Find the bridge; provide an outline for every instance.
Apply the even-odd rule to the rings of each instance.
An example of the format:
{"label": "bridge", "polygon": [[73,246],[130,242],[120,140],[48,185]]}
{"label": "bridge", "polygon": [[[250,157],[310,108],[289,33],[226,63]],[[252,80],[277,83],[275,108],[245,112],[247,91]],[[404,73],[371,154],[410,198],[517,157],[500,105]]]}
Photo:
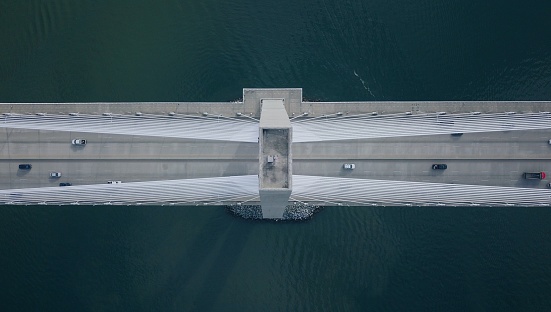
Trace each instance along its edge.
{"label": "bridge", "polygon": [[[236,210],[253,209],[259,217],[274,219],[283,218],[295,209],[311,212],[313,208],[326,205],[381,206],[550,206],[551,190],[546,188],[548,180],[525,180],[522,173],[546,171],[550,167],[551,144],[551,102],[312,102],[303,99],[301,89],[243,89],[243,99],[234,102],[114,103],[0,103],[1,120],[0,203],[18,205],[181,205],[185,206],[224,205]],[[89,142],[84,147],[71,144],[74,138],[85,138]],[[449,167],[445,170],[432,170],[431,165],[443,163]],[[32,163],[32,170],[18,170],[18,164]],[[62,172],[61,178],[49,178],[49,172]],[[353,170],[343,168],[344,163],[356,164]],[[60,187],[58,183],[72,183],[71,187]],[[122,181],[122,184],[107,184],[107,181]]]}

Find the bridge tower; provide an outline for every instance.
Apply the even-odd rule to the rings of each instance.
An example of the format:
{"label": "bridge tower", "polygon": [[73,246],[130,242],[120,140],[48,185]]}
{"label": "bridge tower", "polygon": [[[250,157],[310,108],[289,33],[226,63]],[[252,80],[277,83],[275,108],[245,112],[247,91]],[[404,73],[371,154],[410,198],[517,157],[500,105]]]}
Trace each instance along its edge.
{"label": "bridge tower", "polygon": [[285,106],[285,98],[271,98],[269,99],[260,99],[260,105],[261,115],[259,126],[259,194],[261,203],[263,219],[277,219],[282,218],[289,200],[292,190],[292,127]]}

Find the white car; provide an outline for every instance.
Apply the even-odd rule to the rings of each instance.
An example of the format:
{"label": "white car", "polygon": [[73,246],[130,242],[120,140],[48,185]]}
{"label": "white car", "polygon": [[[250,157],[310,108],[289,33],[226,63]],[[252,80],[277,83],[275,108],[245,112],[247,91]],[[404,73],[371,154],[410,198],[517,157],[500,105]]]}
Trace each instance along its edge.
{"label": "white car", "polygon": [[50,177],[53,178],[60,178],[62,175],[62,173],[60,172],[50,172]]}
{"label": "white car", "polygon": [[72,142],[73,145],[86,145],[87,142],[86,139],[73,139]]}
{"label": "white car", "polygon": [[108,184],[120,184],[123,182],[121,181],[107,181]]}
{"label": "white car", "polygon": [[355,169],[355,164],[345,164],[343,165],[344,169],[348,169],[351,170]]}

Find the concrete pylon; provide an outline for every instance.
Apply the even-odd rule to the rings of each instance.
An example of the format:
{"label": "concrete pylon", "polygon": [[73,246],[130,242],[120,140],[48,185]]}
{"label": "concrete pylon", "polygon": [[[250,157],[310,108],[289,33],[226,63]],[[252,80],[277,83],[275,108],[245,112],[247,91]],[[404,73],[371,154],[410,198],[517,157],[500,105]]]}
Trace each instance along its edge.
{"label": "concrete pylon", "polygon": [[291,150],[292,140],[292,129],[290,121],[284,105],[286,99],[260,99],[261,113],[259,128],[259,192],[263,216],[264,219],[278,219],[282,218],[289,200],[292,190],[292,154]]}

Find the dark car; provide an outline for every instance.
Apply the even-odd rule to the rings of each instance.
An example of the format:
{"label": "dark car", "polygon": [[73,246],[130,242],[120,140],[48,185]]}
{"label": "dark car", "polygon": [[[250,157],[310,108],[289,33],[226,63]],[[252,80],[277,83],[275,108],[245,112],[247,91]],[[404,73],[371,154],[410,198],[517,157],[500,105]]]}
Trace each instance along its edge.
{"label": "dark car", "polygon": [[60,183],[59,182],[59,186],[71,186],[72,184],[67,182],[63,183],[64,182]]}
{"label": "dark car", "polygon": [[464,134],[462,133],[451,133],[451,136],[461,136]]}
{"label": "dark car", "polygon": [[447,169],[447,165],[445,164],[433,164],[432,167],[432,169],[437,170],[442,170]]}
{"label": "dark car", "polygon": [[73,145],[86,145],[87,143],[86,139],[74,139],[71,141]]}
{"label": "dark car", "polygon": [[30,170],[32,167],[32,165],[30,164],[19,164],[19,169],[28,170]]}

